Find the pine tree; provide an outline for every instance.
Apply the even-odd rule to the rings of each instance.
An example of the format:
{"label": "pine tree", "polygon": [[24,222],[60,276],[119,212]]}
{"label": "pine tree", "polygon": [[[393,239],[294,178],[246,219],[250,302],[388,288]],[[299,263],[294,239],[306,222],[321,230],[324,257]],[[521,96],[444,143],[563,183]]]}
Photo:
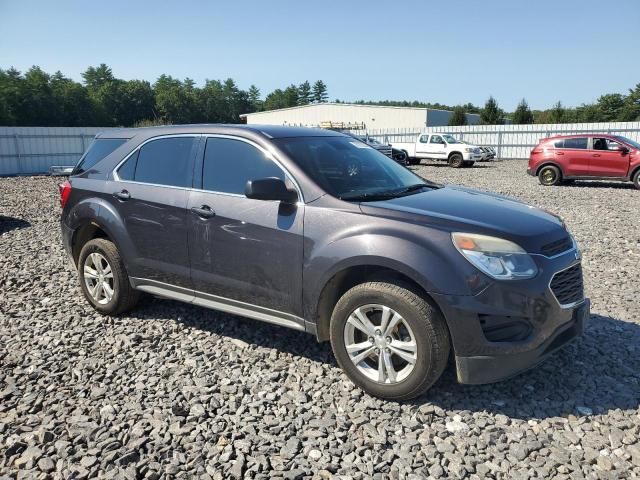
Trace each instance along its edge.
{"label": "pine tree", "polygon": [[261,111],[263,103],[260,98],[260,90],[255,85],[251,85],[248,91],[248,99],[254,111]]}
{"label": "pine tree", "polygon": [[564,123],[565,119],[565,109],[559,100],[553,107],[550,111],[549,119],[550,123]]}
{"label": "pine tree", "polygon": [[518,105],[513,115],[513,124],[534,124],[534,119],[533,114],[525,99],[523,98]]}
{"label": "pine tree", "polygon": [[481,124],[488,125],[496,125],[502,123],[503,111],[499,107],[495,99],[491,96],[490,96],[481,112],[480,116]]}
{"label": "pine tree", "polygon": [[467,119],[465,111],[462,106],[457,106],[453,108],[453,113],[448,122],[448,126],[456,126],[467,125]]}
{"label": "pine tree", "polygon": [[299,85],[298,90],[298,105],[306,105],[312,102],[313,98],[311,86],[308,80]]}
{"label": "pine tree", "polygon": [[327,88],[326,84],[321,80],[319,80],[314,83],[312,91],[313,101],[317,103],[322,103],[327,102],[328,97]]}

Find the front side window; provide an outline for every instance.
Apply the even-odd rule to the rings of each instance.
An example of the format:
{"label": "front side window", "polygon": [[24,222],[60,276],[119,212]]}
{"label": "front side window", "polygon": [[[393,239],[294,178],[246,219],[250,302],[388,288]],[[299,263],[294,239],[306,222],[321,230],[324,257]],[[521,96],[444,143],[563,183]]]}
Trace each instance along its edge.
{"label": "front side window", "polygon": [[99,138],[94,141],[73,171],[72,175],[80,174],[86,172],[111,153],[117,148],[124,144],[129,139],[113,139]]}
{"label": "front side window", "polygon": [[451,135],[450,135],[446,134],[448,135],[443,135],[443,136],[447,143],[451,144],[455,144],[462,143],[462,142],[458,140],[454,137]]}
{"label": "front side window", "polygon": [[244,195],[247,182],[251,180],[273,177],[285,180],[285,174],[281,168],[261,150],[246,142],[239,140],[224,138],[207,138],[203,167],[203,189],[216,192]]}
{"label": "front side window", "polygon": [[433,144],[443,144],[444,142],[440,136],[432,136],[430,140],[430,143]]}
{"label": "front side window", "polygon": [[587,149],[588,140],[585,136],[584,138],[566,138],[564,141],[564,147],[562,148],[569,149]]}
{"label": "front side window", "polygon": [[196,141],[196,137],[169,137],[153,140],[145,144],[124,163],[118,170],[118,175],[121,180],[133,180],[137,182],[179,187],[192,187],[192,164],[193,148]]}
{"label": "front side window", "polygon": [[282,150],[323,190],[333,196],[347,201],[372,201],[384,196],[402,195],[429,186],[424,180],[383,154],[371,147],[346,137],[294,137],[274,139],[274,143]]}
{"label": "front side window", "polygon": [[608,138],[593,138],[593,150],[619,151],[622,149],[622,144]]}

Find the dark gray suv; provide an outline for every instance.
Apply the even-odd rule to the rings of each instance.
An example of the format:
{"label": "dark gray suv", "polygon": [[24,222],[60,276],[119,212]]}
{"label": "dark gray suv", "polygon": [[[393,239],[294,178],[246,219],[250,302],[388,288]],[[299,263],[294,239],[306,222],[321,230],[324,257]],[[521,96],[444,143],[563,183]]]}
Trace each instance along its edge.
{"label": "dark gray suv", "polygon": [[322,341],[330,340],[338,363],[355,383],[371,394],[390,399],[409,399],[425,391],[440,377],[452,353],[459,382],[484,383],[501,380],[533,366],[583,332],[589,313],[589,301],[584,296],[579,250],[560,218],[515,200],[455,186],[443,186],[426,181],[369,146],[347,136],[324,130],[267,126],[188,125],[184,126],[113,130],[98,136],[61,190],[63,241],[78,273],[83,294],[96,310],[112,316],[134,307],[141,291],[309,332]]}

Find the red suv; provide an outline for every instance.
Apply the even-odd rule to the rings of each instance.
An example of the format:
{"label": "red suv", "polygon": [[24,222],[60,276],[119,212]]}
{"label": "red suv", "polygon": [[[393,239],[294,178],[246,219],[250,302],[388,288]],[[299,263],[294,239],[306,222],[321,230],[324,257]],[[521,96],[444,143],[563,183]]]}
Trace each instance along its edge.
{"label": "red suv", "polygon": [[625,137],[614,135],[590,134],[581,135],[557,136],[544,139],[531,151],[528,166],[527,173],[538,177],[541,184],[548,186],[555,185],[579,179],[596,179],[622,181],[633,181],[636,188],[640,189],[640,144]]}

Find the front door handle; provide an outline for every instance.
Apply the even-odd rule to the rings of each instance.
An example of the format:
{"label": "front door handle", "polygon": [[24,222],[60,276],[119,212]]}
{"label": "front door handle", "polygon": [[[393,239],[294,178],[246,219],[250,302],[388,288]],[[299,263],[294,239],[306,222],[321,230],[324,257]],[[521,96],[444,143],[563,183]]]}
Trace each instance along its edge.
{"label": "front door handle", "polygon": [[556,152],[556,155],[564,155],[564,152]]}
{"label": "front door handle", "polygon": [[119,192],[115,192],[114,191],[113,196],[120,200],[125,201],[131,198],[131,196],[129,192],[126,190],[124,189]]}
{"label": "front door handle", "polygon": [[202,218],[211,218],[215,216],[215,212],[207,205],[203,205],[200,207],[193,207],[191,208],[191,212]]}
{"label": "front door handle", "polygon": [[593,157],[599,157],[602,155],[598,154],[593,154]]}

